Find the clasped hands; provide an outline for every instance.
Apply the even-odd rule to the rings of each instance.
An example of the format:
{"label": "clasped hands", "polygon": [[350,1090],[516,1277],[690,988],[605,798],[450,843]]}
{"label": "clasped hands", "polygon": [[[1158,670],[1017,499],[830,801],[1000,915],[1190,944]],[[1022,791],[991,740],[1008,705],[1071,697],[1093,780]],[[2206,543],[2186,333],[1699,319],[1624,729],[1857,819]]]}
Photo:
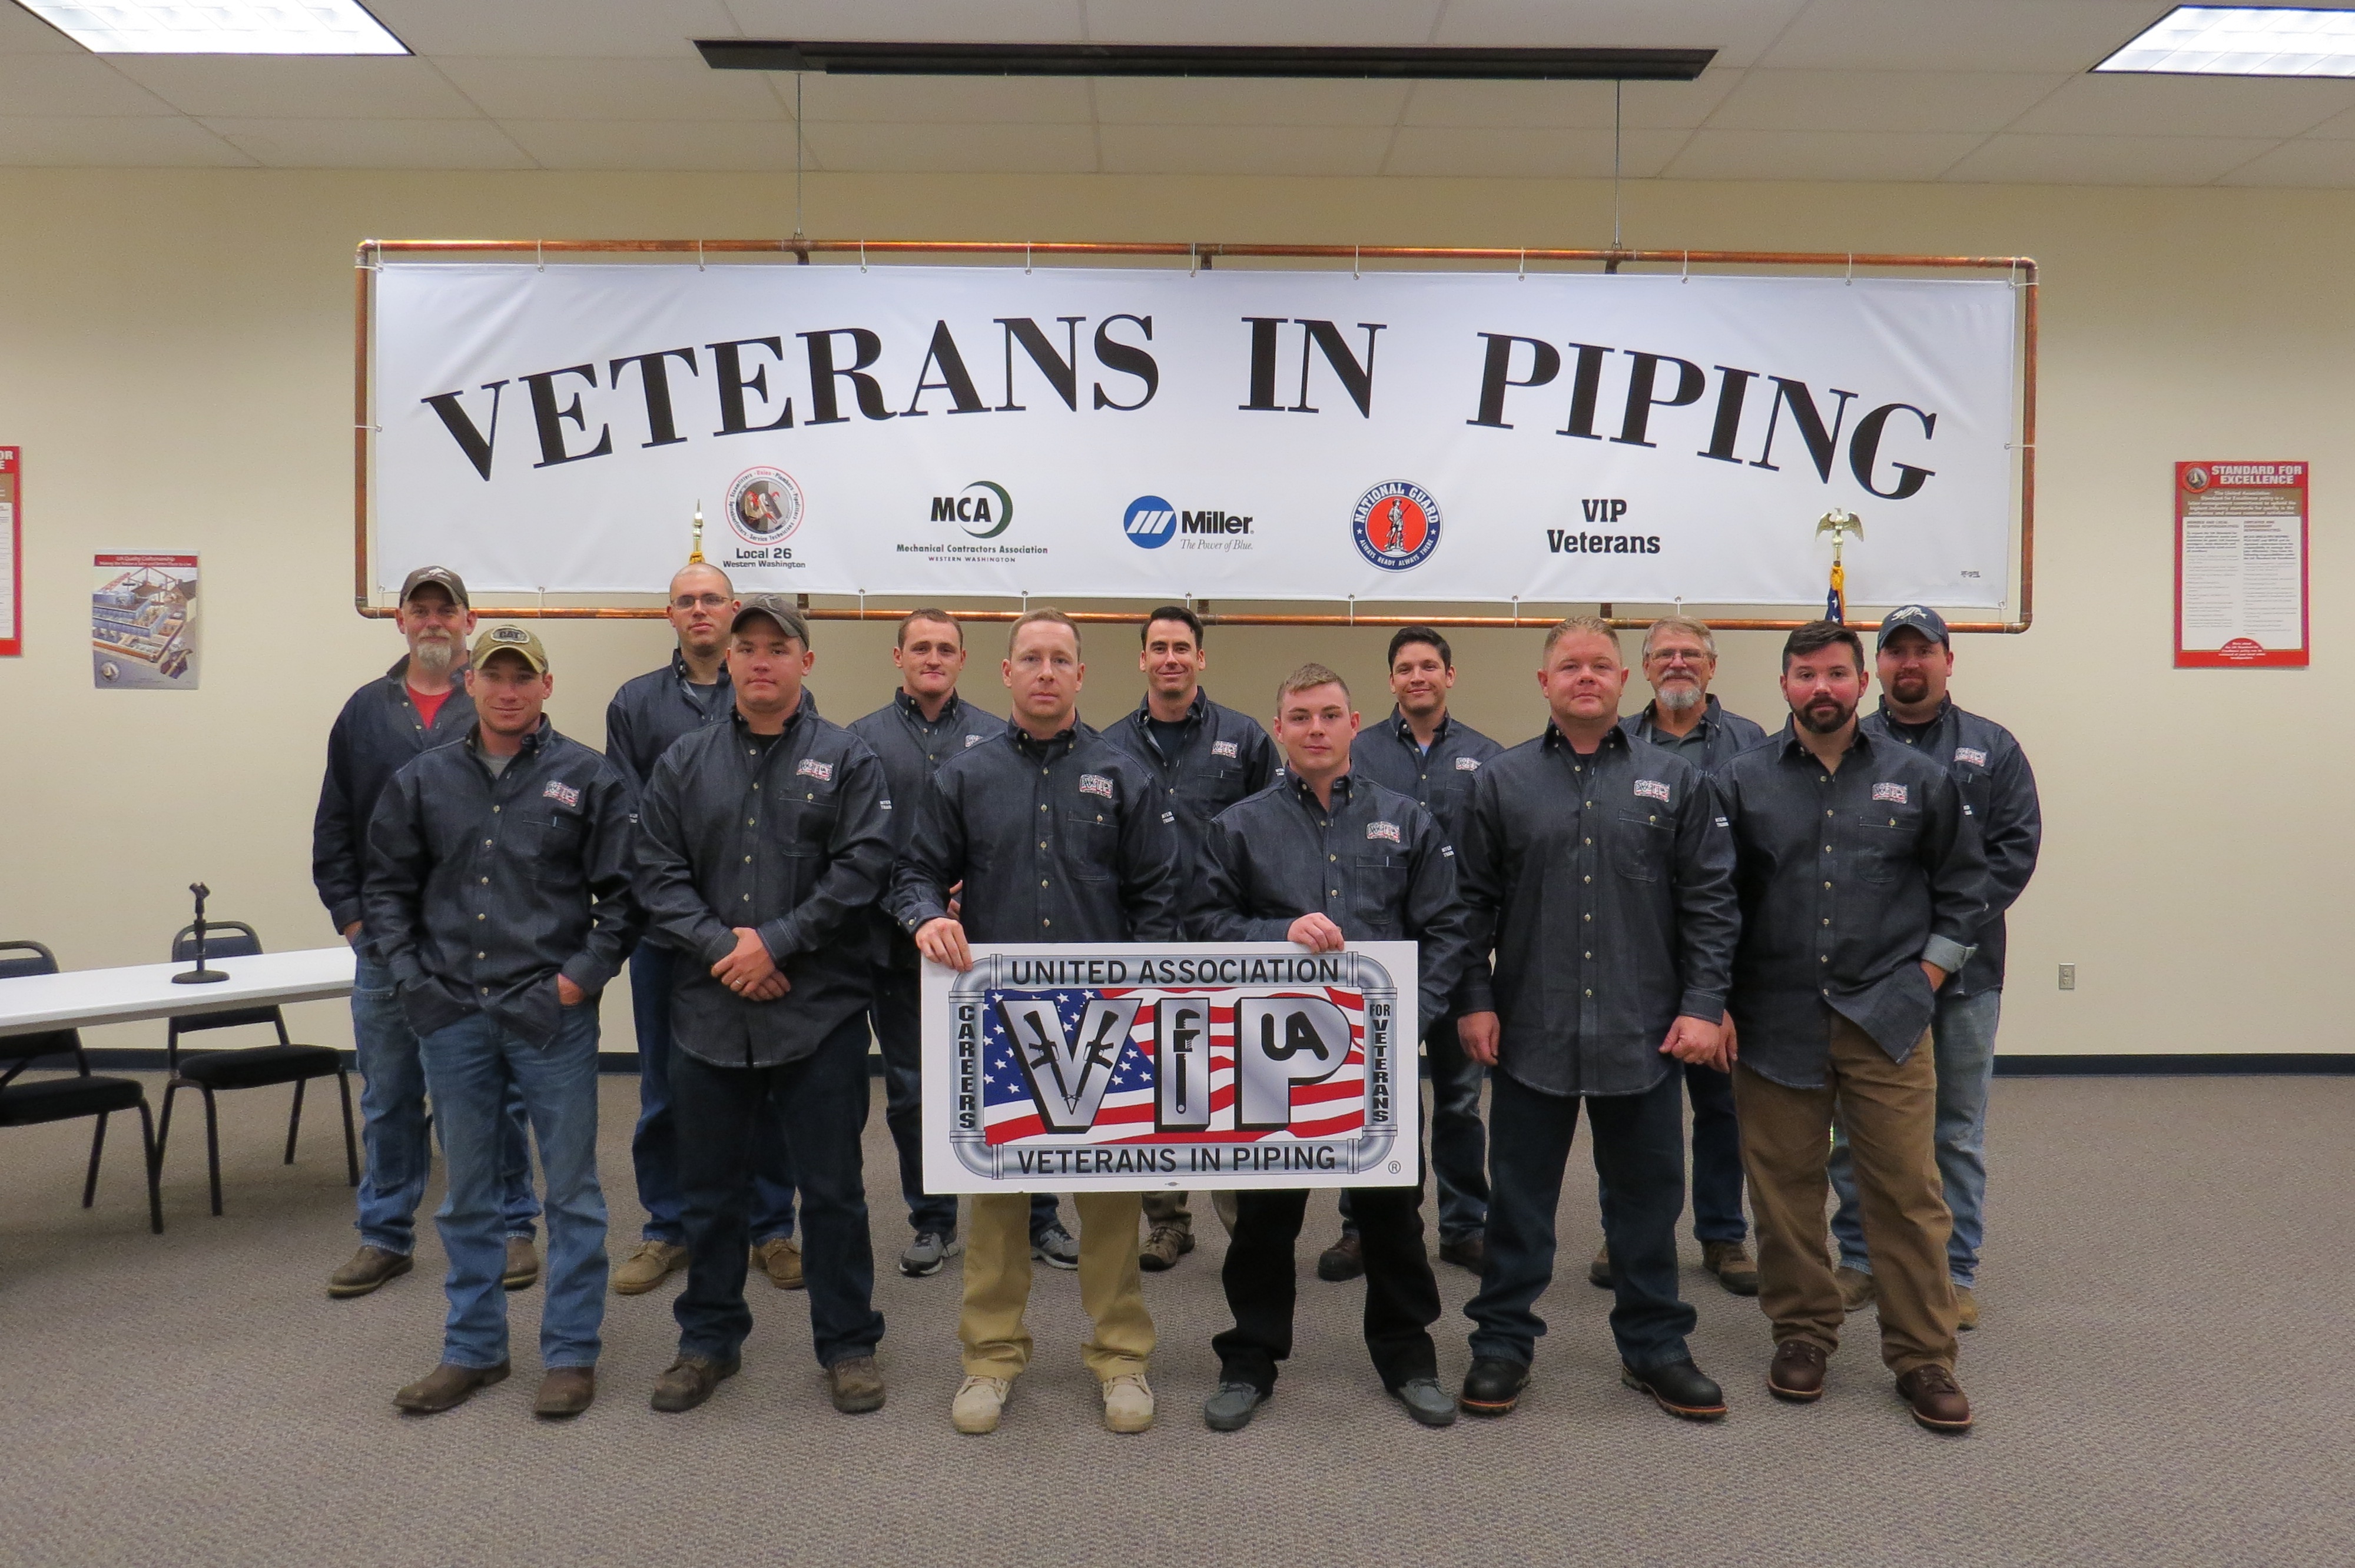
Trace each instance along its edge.
{"label": "clasped hands", "polygon": [[[1729,1073],[1738,1054],[1735,1026],[1729,1012],[1717,1023],[1680,1014],[1673,1022],[1658,1051],[1684,1063],[1702,1065]],[[1466,1013],[1458,1019],[1458,1038],[1467,1056],[1484,1065],[1494,1067],[1499,1059],[1500,1028],[1498,1014],[1492,1011]]]}
{"label": "clasped hands", "polygon": [[790,991],[790,982],[776,965],[759,932],[753,927],[735,927],[736,947],[710,968],[710,973],[735,993],[753,1001],[775,1001]]}

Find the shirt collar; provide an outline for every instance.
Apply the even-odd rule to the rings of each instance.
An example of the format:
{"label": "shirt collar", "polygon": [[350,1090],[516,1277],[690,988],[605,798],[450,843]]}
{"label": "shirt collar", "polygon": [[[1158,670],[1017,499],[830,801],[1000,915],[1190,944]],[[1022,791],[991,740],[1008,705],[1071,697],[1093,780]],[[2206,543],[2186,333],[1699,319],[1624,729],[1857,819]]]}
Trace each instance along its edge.
{"label": "shirt collar", "polygon": [[[1550,718],[1541,739],[1544,749],[1562,751],[1575,758],[1579,756],[1554,722]],[[1588,754],[1598,757],[1614,747],[1623,752],[1626,749],[1629,737],[1621,726],[1615,724],[1603,736],[1595,753]]]}
{"label": "shirt collar", "polygon": [[[1698,727],[1706,733],[1721,723],[1721,705],[1715,694],[1705,694],[1702,715]],[[1657,721],[1658,704],[1657,698],[1648,703],[1639,716],[1647,739],[1652,730],[1658,727]]]}
{"label": "shirt collar", "polygon": [[[805,716],[816,711],[806,689],[794,711],[787,716],[782,734],[790,734]],[[749,724],[742,712],[731,703],[729,711],[730,722],[742,731],[749,733]]]}
{"label": "shirt collar", "polygon": [[[1183,718],[1178,722],[1182,724],[1199,724],[1208,717],[1209,702],[1206,690],[1199,685]],[[1141,728],[1153,718],[1149,697],[1141,701],[1134,715],[1135,720]]]}
{"label": "shirt collar", "polygon": [[[1418,747],[1411,723],[1402,713],[1402,709],[1394,704],[1391,723],[1392,732],[1401,742],[1412,747]],[[1452,714],[1444,713],[1440,723],[1434,729],[1431,745],[1435,749],[1446,736],[1453,725]]]}
{"label": "shirt collar", "polygon": [[[676,679],[683,685],[694,685],[691,676],[691,671],[681,650],[674,648],[671,668]],[[724,657],[718,667],[712,689],[719,690],[728,689],[730,685],[730,673]]]}
{"label": "shirt collar", "polygon": [[[553,733],[551,722],[544,713],[537,727],[522,738],[517,759],[533,758]],[[469,728],[465,739],[465,744],[471,752],[479,757],[483,755],[480,745],[481,724],[479,716]]]}
{"label": "shirt collar", "polygon": [[1955,710],[1950,694],[1942,698],[1940,705],[1930,719],[1915,726],[1900,719],[1893,714],[1884,694],[1877,711],[1886,723],[1893,726],[1902,726],[1925,729],[1935,726]]}
{"label": "shirt collar", "polygon": [[[1795,756],[1804,758],[1812,764],[1815,760],[1800,742],[1796,715],[1786,719],[1782,730],[1775,738],[1779,742],[1782,754],[1786,758]],[[1872,749],[1870,735],[1860,721],[1853,730],[1848,754],[1870,755]]]}
{"label": "shirt collar", "polygon": [[[1304,778],[1287,769],[1287,774],[1296,797],[1308,807],[1321,810],[1326,809],[1318,800],[1313,789]],[[1346,770],[1333,781],[1332,789],[1335,803],[1331,810],[1337,812],[1342,808],[1342,804],[1353,797],[1353,769]]]}
{"label": "shirt collar", "polygon": [[961,694],[953,689],[936,721],[926,721],[916,700],[903,687],[894,691],[893,699],[902,715],[918,724],[948,725],[960,715],[963,704]]}
{"label": "shirt collar", "polygon": [[1078,731],[1076,723],[1044,741],[1033,737],[1028,731],[1009,718],[1007,722],[1007,734],[1018,748],[1029,755],[1050,758],[1065,754],[1077,746]]}

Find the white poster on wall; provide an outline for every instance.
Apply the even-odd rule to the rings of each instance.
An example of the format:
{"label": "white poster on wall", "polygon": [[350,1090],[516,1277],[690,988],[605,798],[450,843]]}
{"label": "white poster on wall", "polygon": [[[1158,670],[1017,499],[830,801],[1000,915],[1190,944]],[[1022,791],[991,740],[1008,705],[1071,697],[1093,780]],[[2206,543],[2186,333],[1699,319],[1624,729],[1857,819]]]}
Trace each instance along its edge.
{"label": "white poster on wall", "polygon": [[1834,506],[1865,520],[1848,558],[1852,599],[1991,608],[2005,602],[2013,503],[2015,295],[2008,282],[1678,276],[748,265],[499,265],[388,262],[375,280],[375,571],[381,590],[421,563],[453,566],[485,597],[660,589],[685,556],[697,503],[711,517],[704,548],[745,587],[821,594],[1421,600],[1819,603],[1828,558],[1814,524]]}

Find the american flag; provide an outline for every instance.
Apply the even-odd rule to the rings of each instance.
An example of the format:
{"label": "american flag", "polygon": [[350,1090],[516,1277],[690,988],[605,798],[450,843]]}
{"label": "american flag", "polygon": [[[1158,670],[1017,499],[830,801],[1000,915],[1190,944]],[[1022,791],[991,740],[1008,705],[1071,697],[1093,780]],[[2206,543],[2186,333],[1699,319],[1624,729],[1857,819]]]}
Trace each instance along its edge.
{"label": "american flag", "polygon": [[[1346,1135],[1364,1126],[1364,1001],[1361,993],[1330,987],[1252,994],[1320,996],[1338,1006],[1350,1020],[1350,1049],[1343,1066],[1323,1082],[1294,1086],[1291,1126],[1287,1131],[1237,1131],[1234,1127],[1234,989],[1194,988],[990,990],[984,1011],[982,1048],[985,1125],[987,1143],[997,1145],[1039,1137],[1093,1144],[1236,1142],[1274,1138],[1325,1139]],[[1051,999],[1067,1038],[1076,1033],[1082,1012],[1092,996],[1113,999],[1137,998],[1141,1001],[1092,1128],[1083,1134],[1048,1134],[997,1006],[1003,999]],[[1212,1115],[1209,1128],[1166,1132],[1156,1131],[1156,1075],[1152,1051],[1157,1002],[1164,998],[1211,997],[1209,1054]],[[1315,1114],[1328,1106],[1332,1114]]]}

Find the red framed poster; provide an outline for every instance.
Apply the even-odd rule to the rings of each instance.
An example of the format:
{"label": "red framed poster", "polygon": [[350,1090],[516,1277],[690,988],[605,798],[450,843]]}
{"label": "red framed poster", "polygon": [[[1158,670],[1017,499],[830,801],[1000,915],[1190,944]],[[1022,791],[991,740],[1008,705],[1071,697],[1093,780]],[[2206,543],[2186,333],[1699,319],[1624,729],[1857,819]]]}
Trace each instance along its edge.
{"label": "red framed poster", "polygon": [[15,656],[22,654],[21,487],[22,473],[21,449],[11,446],[0,446],[0,656]]}
{"label": "red framed poster", "polygon": [[2308,658],[2307,463],[2273,462],[2182,462],[2176,465],[2177,550],[2175,665],[2179,668],[2307,667]]}

